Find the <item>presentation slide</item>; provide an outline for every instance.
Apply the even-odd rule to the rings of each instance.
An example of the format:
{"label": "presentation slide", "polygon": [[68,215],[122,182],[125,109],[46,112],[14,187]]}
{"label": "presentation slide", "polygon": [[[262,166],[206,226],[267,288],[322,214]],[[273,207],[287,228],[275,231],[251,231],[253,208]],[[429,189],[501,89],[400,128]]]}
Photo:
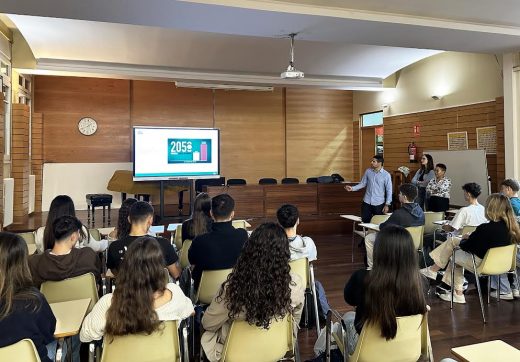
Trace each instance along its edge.
{"label": "presentation slide", "polygon": [[163,179],[219,177],[220,171],[219,148],[219,129],[185,128],[147,127],[134,127],[134,180],[159,180]]}

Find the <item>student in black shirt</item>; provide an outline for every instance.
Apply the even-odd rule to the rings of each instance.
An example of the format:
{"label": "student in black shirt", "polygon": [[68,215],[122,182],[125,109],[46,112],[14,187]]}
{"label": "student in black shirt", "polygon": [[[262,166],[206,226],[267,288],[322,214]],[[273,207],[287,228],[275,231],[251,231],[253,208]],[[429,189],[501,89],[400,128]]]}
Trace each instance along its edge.
{"label": "student in black shirt", "polygon": [[[149,203],[142,201],[138,201],[131,206],[128,217],[131,226],[129,235],[110,244],[107,256],[107,266],[113,274],[116,274],[118,268],[124,257],[124,254],[132,242],[141,237],[147,235],[149,229],[152,224],[154,213],[154,209]],[[168,270],[170,275],[175,279],[179,277],[181,272],[180,267],[177,265],[178,257],[172,245],[164,238],[158,237],[156,238],[162,250],[164,258],[164,265]]]}
{"label": "student in black shirt", "polygon": [[378,233],[375,241],[373,257],[373,270],[358,270],[351,277],[344,289],[344,298],[347,303],[356,307],[356,311],[346,313],[343,318],[347,328],[347,350],[350,355],[354,352],[359,334],[366,323],[378,325],[381,329],[381,336],[390,339],[396,338],[397,324],[396,317],[422,314],[426,313],[426,304],[425,295],[428,289],[428,284],[425,278],[421,276],[417,268],[417,254],[411,235],[404,228],[394,225],[389,225]]}
{"label": "student in black shirt", "polygon": [[48,355],[53,355],[53,351],[48,351],[46,345],[53,343],[56,320],[44,296],[36,289],[32,287],[32,281],[28,263],[28,251],[26,243],[20,236],[0,231],[0,348],[11,345],[25,338],[31,339],[35,345],[40,359],[44,362],[50,362]]}
{"label": "student in black shirt", "polygon": [[214,220],[212,229],[209,233],[197,236],[193,241],[188,253],[188,258],[192,266],[194,266],[192,275],[195,283],[195,288],[197,290],[203,270],[213,270],[226,269],[234,267],[244,244],[248,240],[248,235],[246,230],[240,228],[236,230],[232,225],[232,220],[234,216],[234,201],[232,197],[227,194],[221,194],[213,197],[211,205],[211,215]]}

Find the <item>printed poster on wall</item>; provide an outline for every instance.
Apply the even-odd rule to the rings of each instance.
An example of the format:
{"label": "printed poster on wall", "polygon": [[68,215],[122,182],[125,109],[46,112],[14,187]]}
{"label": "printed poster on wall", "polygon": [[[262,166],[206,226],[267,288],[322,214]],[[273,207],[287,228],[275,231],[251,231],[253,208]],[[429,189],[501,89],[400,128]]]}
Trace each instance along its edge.
{"label": "printed poster on wall", "polygon": [[476,128],[477,140],[477,148],[486,150],[486,154],[496,154],[497,148],[497,139],[496,126],[491,126],[487,127]]}
{"label": "printed poster on wall", "polygon": [[468,139],[467,132],[463,131],[465,132],[453,132],[447,133],[448,145],[448,150],[452,151],[452,150],[456,151],[457,150],[467,150],[468,148]]}

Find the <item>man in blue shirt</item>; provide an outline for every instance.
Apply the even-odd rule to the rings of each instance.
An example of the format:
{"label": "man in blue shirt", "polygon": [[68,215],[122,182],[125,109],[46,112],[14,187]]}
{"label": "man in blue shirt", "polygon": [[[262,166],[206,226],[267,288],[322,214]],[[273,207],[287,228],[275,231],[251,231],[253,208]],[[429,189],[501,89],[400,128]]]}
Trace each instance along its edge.
{"label": "man in blue shirt", "polygon": [[354,186],[345,186],[346,191],[357,191],[366,187],[366,191],[364,197],[362,205],[361,216],[363,222],[370,222],[373,215],[379,215],[389,212],[392,199],[392,183],[390,174],[385,170],[383,168],[384,158],[379,155],[375,155],[372,159],[370,168],[365,171],[360,183]]}

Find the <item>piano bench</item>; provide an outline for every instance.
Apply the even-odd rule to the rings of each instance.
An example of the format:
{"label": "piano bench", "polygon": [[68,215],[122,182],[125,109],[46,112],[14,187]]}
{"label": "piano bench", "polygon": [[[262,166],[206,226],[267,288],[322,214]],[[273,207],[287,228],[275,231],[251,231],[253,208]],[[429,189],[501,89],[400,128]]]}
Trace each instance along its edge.
{"label": "piano bench", "polygon": [[87,224],[90,226],[91,220],[91,207],[92,209],[92,226],[96,225],[95,224],[95,207],[103,207],[103,226],[105,226],[105,207],[109,206],[108,207],[108,226],[111,222],[111,211],[112,195],[108,194],[87,194],[86,197],[88,212]]}

